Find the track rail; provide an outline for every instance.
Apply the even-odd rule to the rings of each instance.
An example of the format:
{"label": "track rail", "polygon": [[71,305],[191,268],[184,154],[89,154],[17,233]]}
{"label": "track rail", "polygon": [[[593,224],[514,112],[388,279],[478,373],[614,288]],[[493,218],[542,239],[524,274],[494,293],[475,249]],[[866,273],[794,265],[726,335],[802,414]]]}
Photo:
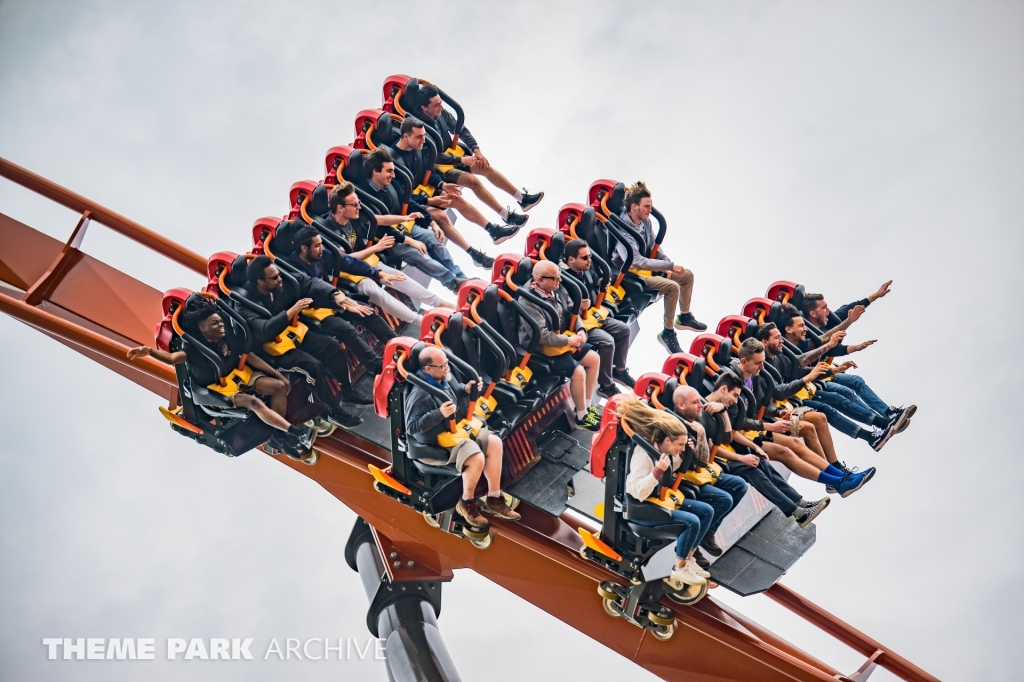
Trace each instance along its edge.
{"label": "track rail", "polygon": [[[617,576],[580,557],[577,528],[592,523],[570,510],[557,519],[525,506],[521,523],[492,522],[497,538],[487,551],[427,526],[420,514],[373,490],[367,464],[389,464],[391,453],[340,429],[332,438],[318,440],[317,449],[327,456],[311,467],[280,456],[282,463],[314,480],[385,535],[397,551],[415,559],[419,569],[406,575],[396,570],[396,581],[422,579],[424,573],[446,574],[453,568],[473,569],[666,680],[864,680],[876,664],[911,682],[932,682],[937,679],[782,585],[775,585],[767,595],[870,658],[860,670],[848,677],[710,597],[691,608],[677,607],[677,634],[667,642],[657,641],[644,630],[605,615],[596,592],[596,583]],[[0,310],[56,339],[167,399],[177,399],[173,370],[149,358],[128,362],[125,354],[131,342],[146,342],[143,329],[153,329],[159,318],[159,292],[80,253],[79,247],[88,221],[98,222],[205,276],[206,262],[201,256],[124,217],[0,157],[0,175],[83,215],[70,240],[64,245],[0,214]],[[114,289],[119,296],[112,306],[97,305],[95,293]]]}

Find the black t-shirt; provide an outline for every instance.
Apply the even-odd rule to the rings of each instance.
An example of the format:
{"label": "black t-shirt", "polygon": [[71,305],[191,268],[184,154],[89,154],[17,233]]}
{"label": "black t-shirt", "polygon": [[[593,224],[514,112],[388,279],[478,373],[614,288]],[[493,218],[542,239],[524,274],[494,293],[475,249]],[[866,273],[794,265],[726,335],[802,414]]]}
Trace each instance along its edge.
{"label": "black t-shirt", "polygon": [[[228,327],[225,337],[216,342],[209,342],[199,332],[192,337],[218,356],[224,366],[224,377],[236,368],[240,357],[241,343]],[[186,342],[184,346],[187,370],[193,382],[199,385],[207,386],[218,382],[221,377],[217,374],[211,361],[190,343]]]}

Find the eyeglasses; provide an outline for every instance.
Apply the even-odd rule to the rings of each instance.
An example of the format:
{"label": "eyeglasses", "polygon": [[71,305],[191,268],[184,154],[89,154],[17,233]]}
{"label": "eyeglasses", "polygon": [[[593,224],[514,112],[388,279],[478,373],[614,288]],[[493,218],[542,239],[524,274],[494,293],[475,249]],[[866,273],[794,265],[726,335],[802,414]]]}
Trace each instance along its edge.
{"label": "eyeglasses", "polygon": [[446,369],[449,367],[450,363],[446,361],[445,363],[439,365],[435,364],[431,364],[423,365],[426,367],[432,367],[442,369]]}
{"label": "eyeglasses", "polygon": [[538,278],[541,280],[549,280],[560,281],[561,277],[559,276],[542,276]]}

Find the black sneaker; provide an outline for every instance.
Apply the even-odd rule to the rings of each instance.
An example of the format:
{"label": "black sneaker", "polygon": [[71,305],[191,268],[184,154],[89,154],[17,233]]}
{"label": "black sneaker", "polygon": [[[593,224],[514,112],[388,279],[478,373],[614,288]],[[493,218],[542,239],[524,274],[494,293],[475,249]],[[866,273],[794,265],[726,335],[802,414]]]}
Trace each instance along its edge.
{"label": "black sneaker", "polygon": [[696,318],[691,313],[677,315],[674,322],[676,328],[678,329],[702,332],[707,330],[707,325],[696,320]]}
{"label": "black sneaker", "polygon": [[613,370],[613,379],[627,387],[632,388],[635,386],[635,380],[629,373],[628,368],[620,370]]}
{"label": "black sneaker", "polygon": [[296,439],[301,446],[307,449],[311,448],[315,437],[316,431],[314,427],[310,426],[304,428],[301,435],[296,436]]}
{"label": "black sneaker", "polygon": [[468,278],[460,277],[455,277],[452,281],[448,286],[448,289],[454,293],[458,294],[462,286],[465,282],[469,281]]}
{"label": "black sneaker", "polygon": [[506,221],[510,226],[521,227],[529,220],[529,216],[524,214],[514,212],[506,208],[506,211],[508,215]]}
{"label": "black sneaker", "polygon": [[711,565],[710,561],[697,549],[694,553],[693,557],[698,566],[705,571],[709,569]]}
{"label": "black sneaker", "polygon": [[576,428],[592,431],[598,431],[600,427],[600,416],[593,411],[588,410],[583,419],[575,418],[575,422]]}
{"label": "black sneaker", "polygon": [[849,468],[843,461],[837,461],[831,465],[833,466],[841,471],[845,474],[853,474],[859,472],[857,467]]}
{"label": "black sneaker", "polygon": [[544,197],[544,192],[542,192],[531,194],[527,192],[525,188],[522,189],[523,198],[518,202],[523,211],[528,211],[539,203]]}
{"label": "black sneaker", "polygon": [[716,543],[713,533],[707,533],[700,542],[700,547],[707,551],[710,554],[715,557],[721,556],[723,549]]}
{"label": "black sneaker", "polygon": [[805,528],[828,506],[831,498],[825,497],[808,507],[801,507],[796,510],[793,517],[800,528]]}
{"label": "black sneaker", "polygon": [[876,429],[869,443],[873,449],[877,452],[881,450],[894,433],[894,429],[891,426],[885,429]]}
{"label": "black sneaker", "polygon": [[481,251],[471,247],[467,252],[471,257],[474,264],[478,267],[490,270],[494,263],[494,259]]}
{"label": "black sneaker", "polygon": [[677,336],[674,330],[669,329],[665,329],[657,335],[657,339],[670,354],[681,353],[682,350],[678,342]]}
{"label": "black sneaker", "polygon": [[486,230],[491,237],[494,244],[496,245],[500,244],[516,235],[520,228],[520,227],[507,225],[501,226],[495,225],[492,223],[487,226]]}
{"label": "black sneaker", "polygon": [[351,386],[342,390],[340,402],[353,405],[369,405],[373,404],[373,399],[362,394]]}
{"label": "black sneaker", "polygon": [[904,412],[908,420],[916,414],[917,407],[914,403],[906,408],[890,406],[888,411],[886,417],[890,418],[894,415]]}
{"label": "black sneaker", "polygon": [[598,395],[600,395],[608,399],[615,395],[620,394],[620,391],[614,383],[612,383],[607,386],[599,386],[597,390]]}
{"label": "black sneaker", "polygon": [[327,416],[327,420],[338,426],[349,429],[360,425],[363,421],[361,417],[349,413],[339,406],[328,411]]}

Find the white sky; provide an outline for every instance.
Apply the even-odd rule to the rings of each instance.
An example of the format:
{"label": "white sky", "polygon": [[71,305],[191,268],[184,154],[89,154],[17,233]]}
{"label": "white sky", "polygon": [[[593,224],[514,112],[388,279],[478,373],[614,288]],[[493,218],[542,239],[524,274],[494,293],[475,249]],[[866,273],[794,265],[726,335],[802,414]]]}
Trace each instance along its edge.
{"label": "white sky", "polygon": [[[794,279],[841,305],[895,277],[893,292],[854,326],[850,340],[881,339],[854,360],[884,400],[920,405],[912,426],[878,453],[837,434],[841,459],[880,471],[866,489],[832,505],[818,521],[818,543],[783,582],[943,679],[1017,680],[1015,646],[1022,624],[1020,461],[1011,391],[1022,379],[1018,366],[998,354],[1020,335],[1024,49],[1024,9],[1019,2],[703,3],[377,3],[371,13],[352,3],[0,2],[0,155],[112,208],[200,253],[246,249],[254,219],[283,212],[290,183],[320,176],[325,149],[351,140],[355,112],[379,106],[382,80],[396,71],[430,78],[460,100],[486,153],[515,182],[548,192],[528,226],[551,225],[561,204],[582,199],[595,178],[646,179],[671,226],[665,250],[697,274],[694,313],[711,324],[778,279]],[[166,428],[154,396],[6,317],[0,321],[0,675],[1,679],[74,680],[387,679],[379,663],[47,662],[42,637],[254,637],[260,654],[271,637],[365,637],[366,598],[341,555],[354,515],[318,486],[256,453],[232,461],[186,441]],[[645,679],[646,672],[484,579],[464,571],[446,588],[440,628],[463,679]],[[741,599],[716,593],[722,599],[842,670],[854,671],[864,659],[762,598]],[[158,288],[198,284],[194,276],[95,225],[83,248]],[[77,219],[3,180],[0,210],[64,241]],[[634,375],[659,368],[665,353],[654,341],[660,312],[647,313],[629,363]],[[489,245],[482,231],[463,230],[477,246]],[[820,485],[799,483],[808,495],[821,494]],[[502,246],[521,253],[522,237]]]}

